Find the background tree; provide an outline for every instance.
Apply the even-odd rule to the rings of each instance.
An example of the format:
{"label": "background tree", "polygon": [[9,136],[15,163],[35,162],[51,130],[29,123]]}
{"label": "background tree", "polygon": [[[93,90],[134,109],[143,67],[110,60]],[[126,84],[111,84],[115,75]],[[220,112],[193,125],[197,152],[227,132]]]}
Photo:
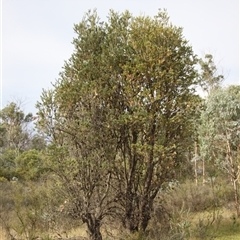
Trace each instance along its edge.
{"label": "background tree", "polygon": [[34,149],[32,150],[25,151],[18,156],[15,160],[16,170],[17,176],[25,180],[37,180],[40,176],[41,172],[42,174],[44,170],[43,163],[43,158],[42,153]]}
{"label": "background tree", "polygon": [[75,49],[69,61],[65,63],[64,70],[61,74],[52,91],[44,91],[41,100],[37,105],[39,112],[38,126],[49,138],[51,145],[49,156],[49,163],[60,178],[62,183],[67,183],[65,191],[69,197],[81,219],[86,222],[92,239],[101,239],[99,226],[103,217],[108,214],[112,214],[112,209],[116,207],[120,218],[126,228],[131,231],[145,231],[149,221],[154,199],[164,183],[174,178],[184,158],[186,144],[191,144],[192,126],[190,119],[194,112],[196,99],[193,86],[197,81],[195,66],[197,60],[191,48],[182,35],[182,29],[174,26],[170,23],[167,14],[161,11],[153,18],[140,16],[135,18],[127,11],[122,14],[111,11],[108,17],[108,22],[100,22],[96,12],[89,12],[81,22],[75,25],[77,36],[73,41]]}
{"label": "background tree", "polygon": [[[1,168],[0,172],[1,176],[5,177],[10,180],[13,176],[17,177],[19,175],[19,171],[16,169],[18,164],[16,161],[17,158],[26,151],[33,149],[35,149],[39,151],[45,148],[46,144],[42,136],[35,132],[34,132],[33,125],[31,125],[34,118],[31,113],[25,114],[21,107],[21,103],[17,103],[11,102],[4,108],[0,112],[0,164]],[[21,168],[25,168],[31,171],[29,167],[21,165]],[[33,156],[29,151],[29,156]],[[27,160],[31,161],[31,157]]]}
{"label": "background tree", "polygon": [[33,114],[29,113],[25,115],[24,113],[16,103],[12,102],[9,104],[4,108],[0,111],[1,127],[1,139],[2,147],[4,147],[18,149],[21,151],[25,149],[29,141],[29,134],[27,129],[27,125],[32,121],[32,115]]}
{"label": "background tree", "polygon": [[200,68],[201,68],[199,77],[200,77],[201,86],[203,90],[207,92],[207,94],[210,94],[210,92],[218,87],[220,87],[220,85],[224,79],[224,76],[220,74],[218,74],[218,70],[216,66],[212,55],[210,54],[206,54],[204,57],[204,59],[199,59]]}
{"label": "background tree", "polygon": [[[8,235],[8,239],[34,239],[43,229],[46,229],[45,220],[47,219],[43,219],[43,208],[45,215],[48,209],[45,209],[47,203],[49,199],[43,198],[43,191],[33,195],[34,191],[38,192],[41,186],[40,176],[43,171],[43,156],[41,150],[43,150],[45,143],[41,137],[41,136],[34,132],[33,126],[31,123],[34,119],[31,113],[25,114],[21,107],[21,104],[11,102],[0,111],[0,203],[1,207],[0,216],[0,223]],[[47,191],[46,185],[41,188]],[[31,186],[31,192],[29,187],[29,186]],[[39,230],[41,224],[41,231]]]}
{"label": "background tree", "polygon": [[[211,92],[221,87],[221,83],[223,82],[224,78],[224,76],[218,73],[218,70],[213,58],[214,57],[210,54],[205,54],[204,59],[199,59],[200,70],[199,75],[199,80],[201,88],[207,95],[206,97],[208,97]],[[202,160],[202,171],[203,185],[206,181],[206,177],[205,171],[206,173],[205,159],[200,157],[198,147],[199,149],[198,132],[197,130],[196,132],[195,147],[195,158],[194,156],[195,164],[195,174],[197,178],[197,160]],[[201,122],[200,117],[197,125],[201,124]]]}
{"label": "background tree", "polygon": [[29,147],[30,139],[30,131],[29,124],[32,120],[32,114],[30,113],[25,115],[25,114],[21,108],[20,104],[12,102],[0,111],[0,147],[1,151],[0,152],[0,156],[1,174],[9,179],[16,174],[15,163],[15,159],[18,155]]}
{"label": "background tree", "polygon": [[239,193],[238,189],[239,181],[239,154],[240,140],[239,136],[240,132],[240,90],[239,86],[229,86],[231,87],[217,89],[211,92],[206,102],[206,109],[202,113],[201,119],[202,121],[200,132],[201,154],[207,161],[212,160],[212,164],[214,164],[230,176],[234,191],[235,199],[235,205],[238,217],[240,215],[239,208]]}

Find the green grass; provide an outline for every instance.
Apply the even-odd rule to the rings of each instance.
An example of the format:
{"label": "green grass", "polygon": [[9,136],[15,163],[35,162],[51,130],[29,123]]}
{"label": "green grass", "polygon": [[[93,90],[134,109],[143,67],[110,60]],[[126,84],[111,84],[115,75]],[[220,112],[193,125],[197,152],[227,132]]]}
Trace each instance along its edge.
{"label": "green grass", "polygon": [[216,217],[215,221],[211,224],[212,217],[211,213],[197,213],[194,217],[191,222],[192,223],[194,227],[192,229],[192,236],[196,236],[189,239],[192,240],[204,239],[225,240],[240,240],[240,219],[236,219],[234,213],[231,211],[225,209],[221,209],[221,211]]}
{"label": "green grass", "polygon": [[228,221],[225,221],[220,225],[218,230],[217,233],[217,238],[215,239],[224,240],[239,240],[240,238],[240,222],[239,220],[234,223],[232,219]]}

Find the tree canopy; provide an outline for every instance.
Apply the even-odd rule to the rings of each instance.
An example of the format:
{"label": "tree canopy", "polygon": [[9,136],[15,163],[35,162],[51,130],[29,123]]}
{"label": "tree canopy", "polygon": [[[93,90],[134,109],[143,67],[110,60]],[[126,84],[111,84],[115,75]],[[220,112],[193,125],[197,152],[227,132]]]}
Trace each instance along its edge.
{"label": "tree canopy", "polygon": [[184,160],[185,146],[191,143],[192,127],[191,115],[193,116],[198,98],[195,94],[194,86],[198,81],[196,68],[197,58],[188,42],[182,35],[182,29],[171,24],[166,12],[160,11],[153,18],[146,16],[133,16],[127,11],[120,14],[111,10],[105,23],[99,19],[96,11],[86,13],[82,21],[73,27],[77,35],[73,41],[74,51],[70,59],[66,62],[58,80],[53,85],[53,90],[42,92],[41,100],[37,105],[39,112],[38,128],[49,137],[49,165],[57,174],[65,187],[73,213],[87,223],[91,239],[101,239],[100,227],[102,218],[107,215],[114,215],[119,217],[125,227],[131,231],[145,231],[149,221],[154,199],[164,183],[172,180],[175,176],[179,166]]}

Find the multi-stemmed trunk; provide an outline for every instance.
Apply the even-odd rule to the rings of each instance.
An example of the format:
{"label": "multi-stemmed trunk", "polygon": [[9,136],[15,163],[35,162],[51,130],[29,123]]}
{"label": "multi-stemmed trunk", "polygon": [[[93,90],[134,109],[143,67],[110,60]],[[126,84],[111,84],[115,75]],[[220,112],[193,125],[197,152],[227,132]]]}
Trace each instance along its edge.
{"label": "multi-stemmed trunk", "polygon": [[86,215],[84,221],[87,225],[87,230],[90,240],[102,240],[102,235],[100,230],[101,224],[101,219],[99,219],[94,216],[90,214]]}
{"label": "multi-stemmed trunk", "polygon": [[146,197],[141,197],[142,199],[136,203],[133,202],[128,204],[125,209],[125,212],[123,220],[123,224],[126,229],[131,233],[137,232],[138,231],[143,233],[145,232],[149,222],[151,213],[152,205],[152,200]]}

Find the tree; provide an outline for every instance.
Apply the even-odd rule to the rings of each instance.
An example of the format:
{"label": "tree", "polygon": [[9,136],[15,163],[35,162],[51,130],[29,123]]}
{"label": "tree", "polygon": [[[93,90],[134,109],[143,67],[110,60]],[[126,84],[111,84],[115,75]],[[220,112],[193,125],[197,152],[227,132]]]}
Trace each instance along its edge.
{"label": "tree", "polygon": [[32,121],[32,114],[30,113],[29,112],[26,116],[24,113],[16,103],[12,102],[11,103],[1,110],[0,112],[1,126],[0,124],[1,134],[0,138],[1,144],[2,142],[1,147],[11,148],[18,149],[21,151],[25,149],[29,142],[29,134],[27,129],[27,125]]}
{"label": "tree", "polygon": [[237,216],[240,216],[239,205],[239,190],[238,192],[239,179],[240,141],[239,137],[240,131],[240,86],[231,86],[227,88],[220,88],[213,91],[211,93],[207,99],[206,104],[206,108],[201,117],[202,123],[200,127],[200,133],[201,153],[202,157],[209,161],[212,160],[212,162],[230,176],[233,185],[235,200],[235,204]]}
{"label": "tree", "polygon": [[25,115],[23,111],[17,103],[11,102],[4,108],[0,112],[0,150],[1,148],[0,156],[1,176],[5,177],[10,180],[16,174],[16,170],[15,159],[19,154],[28,148],[31,140],[30,129],[27,127],[32,120],[32,115],[33,114],[29,113]]}
{"label": "tree", "polygon": [[99,226],[103,217],[114,212],[119,215],[125,227],[132,232],[137,231],[145,231],[148,224],[153,206],[153,202],[162,185],[174,178],[182,161],[186,145],[191,144],[192,125],[190,119],[194,112],[194,105],[196,97],[193,86],[197,81],[197,74],[195,68],[197,61],[192,49],[182,35],[182,29],[174,26],[170,23],[166,12],[161,11],[153,18],[141,16],[135,18],[127,11],[121,14],[111,11],[108,17],[108,22],[100,22],[96,12],[89,12],[81,22],[75,25],[75,31],[77,35],[73,42],[75,50],[70,59],[65,64],[63,72],[51,91],[44,91],[40,101],[37,105],[39,112],[38,126],[49,138],[51,144],[50,164],[62,181],[68,183],[66,189],[78,212],[80,218],[87,223],[91,239],[102,239]]}
{"label": "tree", "polygon": [[32,150],[25,151],[18,156],[15,160],[16,170],[17,175],[21,178],[25,180],[35,180],[39,178],[41,173],[44,171],[43,164],[43,157],[40,152],[34,149]]}
{"label": "tree", "polygon": [[201,68],[199,77],[200,77],[201,86],[203,90],[207,92],[207,94],[210,94],[211,91],[219,87],[220,87],[220,85],[224,79],[224,76],[220,74],[218,74],[217,68],[214,62],[213,56],[211,54],[207,54],[206,53],[204,61],[203,59],[199,59],[199,63]]}
{"label": "tree", "polygon": [[[221,83],[222,83],[224,79],[224,75],[218,74],[218,70],[216,66],[212,55],[210,54],[205,54],[205,59],[199,59],[200,71],[199,76],[199,80],[201,88],[203,92],[207,93],[207,97],[213,91],[221,87]],[[195,158],[194,156],[195,162],[195,173],[196,177],[197,177],[196,172],[197,174],[197,160],[202,160],[202,170],[203,184],[204,184],[206,180],[205,179],[205,159],[200,157],[199,155],[198,144],[198,132],[196,131],[195,150]],[[199,125],[199,123],[196,124]],[[199,120],[200,122],[200,117]],[[196,179],[197,182],[197,178]]]}

